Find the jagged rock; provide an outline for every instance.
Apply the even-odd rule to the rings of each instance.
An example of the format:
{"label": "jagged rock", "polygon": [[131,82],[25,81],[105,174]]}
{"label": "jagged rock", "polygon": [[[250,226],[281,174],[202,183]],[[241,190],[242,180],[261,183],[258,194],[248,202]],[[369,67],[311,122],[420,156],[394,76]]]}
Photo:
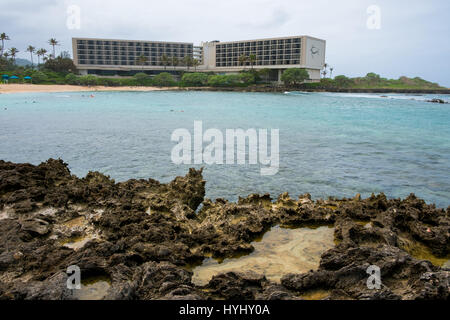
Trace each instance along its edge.
{"label": "jagged rock", "polygon": [[[166,185],[154,180],[132,180],[118,183],[99,172],[91,172],[81,179],[71,174],[63,160],[49,160],[37,166],[0,161],[0,299],[75,299],[80,298],[65,287],[67,266],[74,265],[80,266],[82,279],[94,282],[102,278],[109,283],[103,299],[301,299],[315,290],[322,290],[324,299],[449,299],[449,274],[448,263],[442,267],[423,259],[433,255],[443,260],[450,255],[450,207],[445,210],[437,208],[412,195],[403,200],[389,199],[382,193],[363,200],[360,195],[347,199],[312,200],[310,194],[300,195],[296,201],[285,192],[274,201],[269,194],[261,195],[254,194],[233,203],[221,198],[214,201],[205,198],[205,184],[201,170],[190,169],[186,177],[178,177]],[[276,284],[257,274],[232,272],[214,276],[207,285],[199,286],[192,283],[192,268],[208,257],[225,259],[253,251],[252,242],[276,225],[291,227],[334,225],[336,246],[322,255],[319,268],[303,274],[286,275]],[[381,268],[382,290],[370,290],[367,286],[367,269],[371,264]],[[414,257],[415,244],[425,253],[425,257]]]}

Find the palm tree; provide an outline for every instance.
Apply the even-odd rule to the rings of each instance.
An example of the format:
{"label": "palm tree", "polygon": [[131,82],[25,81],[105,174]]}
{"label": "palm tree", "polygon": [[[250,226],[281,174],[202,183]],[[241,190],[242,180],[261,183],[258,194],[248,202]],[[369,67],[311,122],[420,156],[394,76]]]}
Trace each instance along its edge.
{"label": "palm tree", "polygon": [[1,53],[3,56],[4,52],[4,41],[6,41],[10,40],[9,35],[8,37],[5,33],[1,33],[0,35],[0,39],[2,43]]}
{"label": "palm tree", "polygon": [[200,61],[196,59],[195,59],[192,60],[192,65],[194,66],[194,70],[196,73],[196,69],[198,65],[199,67]]}
{"label": "palm tree", "polygon": [[144,55],[142,55],[138,57],[137,60],[138,65],[141,65],[142,66],[142,70],[144,70],[144,67],[146,63],[147,63],[149,59]]}
{"label": "palm tree", "polygon": [[325,75],[323,76],[326,77],[328,65],[327,63],[324,63],[323,69],[324,67],[324,72],[321,74]]}
{"label": "palm tree", "polygon": [[30,52],[31,61],[32,65],[32,69],[33,67],[33,53],[34,53],[36,48],[34,46],[30,45],[29,45],[26,50],[28,52]]}
{"label": "palm tree", "polygon": [[167,55],[165,54],[163,54],[160,59],[161,64],[164,66],[164,69],[165,71],[169,62],[169,59]]}
{"label": "palm tree", "polygon": [[327,73],[326,68],[322,73],[323,77],[326,78]]}
{"label": "palm tree", "polygon": [[6,61],[10,55],[8,52],[4,52],[3,55],[5,57]]}
{"label": "palm tree", "polygon": [[14,64],[15,62],[16,54],[20,51],[17,48],[13,47],[9,49],[9,53],[13,61]]}
{"label": "palm tree", "polygon": [[256,62],[257,58],[255,54],[250,54],[252,55],[249,55],[248,59],[251,65],[252,70],[253,68],[253,67]]}
{"label": "palm tree", "polygon": [[38,57],[38,67],[40,64],[40,57],[43,56],[44,58],[47,52],[47,50],[43,48],[42,48],[38,50],[37,51],[36,53]]}
{"label": "palm tree", "polygon": [[174,57],[171,57],[172,64],[174,68],[175,71],[175,67],[179,64],[179,60],[177,56],[172,56]]}
{"label": "palm tree", "polygon": [[48,42],[53,48],[53,57],[56,57],[55,49],[55,45],[56,46],[60,44],[59,41],[58,41],[54,38],[50,38],[52,39],[48,40]]}
{"label": "palm tree", "polygon": [[245,63],[247,62],[248,58],[247,56],[243,54],[244,55],[242,55],[238,58],[239,62],[239,64],[244,66],[244,70],[245,68]]}
{"label": "palm tree", "polygon": [[193,65],[192,64],[193,59],[189,54],[187,57],[186,55],[183,59],[183,63],[187,66],[187,71],[189,71],[189,67]]}
{"label": "palm tree", "polygon": [[330,78],[332,78],[332,74],[334,69],[333,67],[330,67]]}

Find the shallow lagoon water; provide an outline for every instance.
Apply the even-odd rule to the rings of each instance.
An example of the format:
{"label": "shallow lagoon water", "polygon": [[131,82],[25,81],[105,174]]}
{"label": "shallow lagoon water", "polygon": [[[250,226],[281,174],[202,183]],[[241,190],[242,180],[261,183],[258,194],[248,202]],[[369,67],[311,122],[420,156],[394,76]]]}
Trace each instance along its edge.
{"label": "shallow lagoon water", "polygon": [[449,100],[448,96],[430,95],[390,95],[386,98],[370,94],[292,93],[286,94],[219,92],[96,92],[94,98],[83,92],[71,93],[36,93],[0,95],[0,159],[16,162],[28,162],[37,164],[50,158],[61,158],[70,165],[71,172],[81,177],[91,170],[100,171],[119,181],[135,178],[154,178],[166,183],[178,175],[185,175],[189,167],[201,167],[201,165],[174,165],[169,157],[175,143],[170,141],[171,133],[178,128],[185,128],[192,132],[194,120],[202,120],[204,129],[213,128],[221,129],[276,128],[280,130],[280,170],[275,176],[261,176],[259,165],[205,165],[204,176],[207,183],[207,197],[214,198],[222,197],[233,201],[248,194],[269,192],[275,197],[279,194],[288,191],[293,197],[308,192],[315,198],[325,198],[329,196],[352,197],[358,192],[367,197],[372,193],[384,192],[390,197],[405,197],[412,192],[429,202],[446,208],[450,203],[450,106],[423,102],[434,97]]}
{"label": "shallow lagoon water", "polygon": [[250,254],[238,258],[226,259],[221,263],[212,258],[206,259],[201,266],[196,267],[193,271],[193,275],[192,282],[197,285],[205,285],[216,275],[233,271],[236,272],[252,272],[265,275],[268,280],[279,282],[282,276],[292,273],[297,274],[304,273],[318,268],[321,255],[326,251],[334,247],[334,227],[323,226],[316,228],[307,228],[287,229],[278,227],[274,227],[259,240],[252,243],[255,250]]}

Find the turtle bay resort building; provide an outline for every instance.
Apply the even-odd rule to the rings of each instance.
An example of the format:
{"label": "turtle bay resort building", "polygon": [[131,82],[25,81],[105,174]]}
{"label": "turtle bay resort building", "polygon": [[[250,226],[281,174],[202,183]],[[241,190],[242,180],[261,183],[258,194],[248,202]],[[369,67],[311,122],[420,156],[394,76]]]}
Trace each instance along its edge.
{"label": "turtle bay resort building", "polygon": [[[287,37],[225,42],[215,41],[203,42],[200,46],[196,46],[192,43],[178,42],[148,41],[116,40],[106,39],[72,38],[74,63],[81,74],[85,75],[90,74],[102,76],[131,76],[139,72],[143,72],[153,75],[163,72],[168,72],[176,74],[189,68],[190,71],[205,72],[212,72],[220,74],[228,74],[237,73],[245,69],[268,69],[268,80],[279,82],[283,71],[290,68],[305,68],[310,76],[310,81],[315,82],[320,80],[320,74],[325,62],[326,41],[308,36],[293,36]],[[187,55],[198,61],[197,65],[188,67],[183,60]],[[242,61],[242,56],[257,58]]]}

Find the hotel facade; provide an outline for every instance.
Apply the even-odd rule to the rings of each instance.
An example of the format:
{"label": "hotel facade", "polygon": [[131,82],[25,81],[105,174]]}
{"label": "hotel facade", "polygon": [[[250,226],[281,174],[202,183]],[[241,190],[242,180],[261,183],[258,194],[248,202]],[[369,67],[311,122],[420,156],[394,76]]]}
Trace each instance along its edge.
{"label": "hotel facade", "polygon": [[[269,79],[273,81],[279,81],[283,71],[290,68],[305,68],[310,76],[310,81],[318,81],[325,62],[326,41],[308,36],[285,37],[225,42],[216,41],[204,42],[198,47],[192,43],[176,42],[118,40],[106,39],[72,38],[74,63],[81,74],[92,74],[106,76],[129,76],[139,72],[155,74],[165,71],[173,73],[184,71],[188,68],[184,60],[186,55],[198,61],[196,66],[189,65],[189,70],[200,72],[213,72],[221,74],[236,73],[244,69],[269,69]],[[241,56],[254,57],[242,62]]]}

